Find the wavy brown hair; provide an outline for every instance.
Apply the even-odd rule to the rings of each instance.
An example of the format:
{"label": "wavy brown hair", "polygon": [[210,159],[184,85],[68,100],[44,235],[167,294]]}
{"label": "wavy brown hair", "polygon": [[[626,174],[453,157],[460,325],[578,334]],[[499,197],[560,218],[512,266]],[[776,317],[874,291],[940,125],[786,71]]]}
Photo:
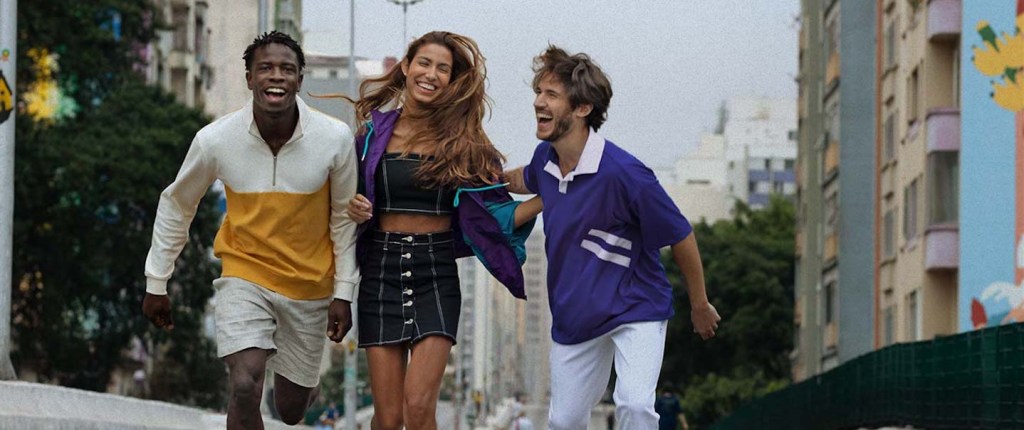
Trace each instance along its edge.
{"label": "wavy brown hair", "polygon": [[[417,112],[405,111],[401,114],[406,118],[426,121],[429,125],[412,136],[402,155],[406,155],[415,147],[427,148],[433,159],[422,163],[415,176],[424,186],[453,188],[465,185],[493,184],[500,176],[505,158],[494,146],[483,129],[482,122],[490,107],[490,101],[485,92],[486,71],[485,60],[476,43],[470,38],[449,32],[435,31],[422,36],[411,43],[402,61],[407,65],[411,63],[420,48],[429,44],[443,46],[451,52],[453,61],[449,85],[432,101],[425,104]],[[404,104],[406,79],[401,66],[397,64],[382,76],[364,81],[360,87],[360,97],[357,101],[344,97],[355,105],[357,121],[362,123],[370,118],[370,114],[374,109],[396,108]],[[365,125],[360,125],[360,131],[365,133]]]}

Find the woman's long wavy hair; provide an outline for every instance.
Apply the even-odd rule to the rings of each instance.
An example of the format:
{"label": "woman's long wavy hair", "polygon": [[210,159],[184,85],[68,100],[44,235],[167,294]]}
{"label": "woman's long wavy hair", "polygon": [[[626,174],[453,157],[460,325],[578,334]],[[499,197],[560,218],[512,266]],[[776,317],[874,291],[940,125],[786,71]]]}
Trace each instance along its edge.
{"label": "woman's long wavy hair", "polygon": [[[505,158],[493,145],[483,129],[482,122],[490,107],[490,101],[485,92],[486,71],[485,60],[474,40],[451,32],[433,31],[422,36],[411,43],[403,60],[409,66],[422,46],[434,44],[447,48],[452,54],[453,61],[449,85],[433,100],[414,112],[407,110],[402,113],[404,117],[415,120],[423,120],[429,125],[412,136],[402,155],[407,155],[413,147],[434,157],[431,161],[423,162],[416,173],[417,179],[423,186],[453,188],[458,186],[492,184],[500,177]],[[376,109],[401,107],[405,102],[406,76],[397,64],[382,76],[364,81],[360,87],[360,99],[356,101],[346,98],[354,104],[357,118],[362,123],[370,118],[370,112]],[[360,131],[365,132],[365,125],[360,125]]]}

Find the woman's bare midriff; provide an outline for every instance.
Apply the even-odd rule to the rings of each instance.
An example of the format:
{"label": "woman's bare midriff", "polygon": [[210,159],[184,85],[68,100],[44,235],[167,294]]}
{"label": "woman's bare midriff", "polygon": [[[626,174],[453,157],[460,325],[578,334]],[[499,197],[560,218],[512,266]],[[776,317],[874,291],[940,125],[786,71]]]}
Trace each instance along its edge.
{"label": "woman's bare midriff", "polygon": [[378,215],[378,226],[379,230],[387,232],[416,233],[416,234],[446,232],[451,229],[451,215],[430,215],[395,213],[382,213]]}

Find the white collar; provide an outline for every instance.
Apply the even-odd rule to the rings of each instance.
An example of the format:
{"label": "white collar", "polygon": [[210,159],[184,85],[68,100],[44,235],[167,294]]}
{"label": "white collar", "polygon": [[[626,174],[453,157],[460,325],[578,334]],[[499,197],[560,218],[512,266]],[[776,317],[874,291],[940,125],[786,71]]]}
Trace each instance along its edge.
{"label": "white collar", "polygon": [[588,137],[576,167],[563,177],[560,168],[557,163],[549,160],[545,166],[544,170],[559,180],[559,192],[563,194],[567,192],[568,183],[573,181],[574,177],[578,175],[592,174],[597,173],[603,155],[605,144],[605,139],[596,133],[594,129],[590,128]]}
{"label": "white collar", "polygon": [[[296,104],[298,109],[299,117],[293,134],[285,144],[299,140],[303,135],[303,130],[311,117],[310,113],[310,109],[306,103],[298,96],[296,96]],[[250,121],[249,128],[249,133],[256,138],[263,139],[261,134],[255,121],[253,106],[254,101],[251,97],[245,106],[246,114]]]}

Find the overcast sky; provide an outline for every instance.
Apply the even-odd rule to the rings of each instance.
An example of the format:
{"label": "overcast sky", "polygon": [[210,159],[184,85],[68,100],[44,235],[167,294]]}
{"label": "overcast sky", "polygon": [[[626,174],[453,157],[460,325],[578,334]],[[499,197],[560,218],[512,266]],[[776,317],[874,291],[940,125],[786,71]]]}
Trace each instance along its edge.
{"label": "overcast sky", "polygon": [[[731,97],[762,96],[795,99],[799,2],[793,0],[425,0],[408,7],[408,39],[433,30],[447,30],[475,38],[488,62],[489,94],[493,101],[493,112],[485,127],[497,147],[508,156],[511,166],[528,162],[535,146],[531,59],[551,42],[571,52],[587,52],[606,71],[612,82],[614,92],[607,122],[598,133],[633,153],[650,166],[672,166],[675,160],[694,148],[701,132],[713,129],[720,102]],[[355,56],[374,58],[403,55],[407,42],[403,40],[402,7],[385,0],[356,0]],[[349,2],[345,0],[303,0],[304,49],[311,51],[344,55],[349,53]]]}

